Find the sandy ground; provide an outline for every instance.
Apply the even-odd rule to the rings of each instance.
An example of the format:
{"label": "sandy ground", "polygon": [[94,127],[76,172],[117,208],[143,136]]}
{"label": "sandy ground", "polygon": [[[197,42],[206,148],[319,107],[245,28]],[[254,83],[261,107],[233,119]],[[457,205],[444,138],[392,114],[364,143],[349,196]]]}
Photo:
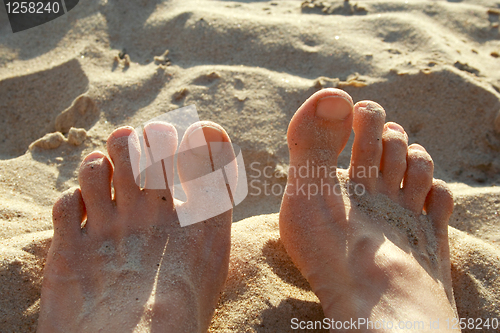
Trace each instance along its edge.
{"label": "sandy ground", "polygon": [[[341,1],[92,1],[81,1],[66,15],[41,26],[13,35],[4,8],[0,6],[0,332],[22,332],[35,331],[44,258],[51,239],[51,206],[61,192],[77,184],[77,170],[82,157],[94,150],[105,151],[105,140],[114,128],[124,125],[137,126],[168,111],[195,103],[201,120],[220,122],[243,152],[249,183],[249,195],[234,211],[232,260],[229,279],[210,330],[217,332],[289,332],[290,318],[321,319],[323,315],[317,299],[284,251],[277,228],[277,214],[287,174],[288,152],[285,138],[287,126],[295,110],[309,95],[323,87],[339,87],[349,92],[355,101],[371,98],[385,107],[388,121],[396,121],[406,128],[411,142],[423,144],[435,160],[435,176],[450,183],[456,198],[455,211],[449,223],[455,297],[461,318],[500,318],[500,62],[499,1]],[[348,167],[350,153],[348,148],[340,156],[339,166]]]}

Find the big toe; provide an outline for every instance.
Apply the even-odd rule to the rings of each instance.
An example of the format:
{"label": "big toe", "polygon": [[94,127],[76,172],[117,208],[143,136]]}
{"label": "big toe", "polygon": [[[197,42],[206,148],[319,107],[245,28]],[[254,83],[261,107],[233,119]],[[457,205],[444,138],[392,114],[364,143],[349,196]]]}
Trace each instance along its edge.
{"label": "big toe", "polygon": [[[351,134],[353,114],[352,116],[353,103],[351,98],[346,92],[336,89],[324,89],[312,95],[296,112],[291,120],[287,134],[288,146],[290,154],[290,165],[286,189],[281,208],[280,221],[298,221],[297,227],[301,230],[306,227],[301,219],[296,219],[296,214],[301,211],[308,211],[311,205],[325,205],[329,207],[328,214],[336,221],[345,221],[345,211],[341,194],[338,190],[337,165],[338,156],[345,146]],[[294,233],[292,225],[280,226],[280,233],[285,237]],[[295,234],[302,233],[298,230]]]}
{"label": "big toe", "polygon": [[353,105],[352,98],[344,91],[337,89],[324,89],[312,95],[296,112],[290,122],[287,134],[287,138],[290,155],[290,162],[291,166],[299,167],[305,165],[309,166],[314,161],[315,165],[319,167],[336,167],[338,156],[345,146],[350,136],[352,124],[352,111]]}
{"label": "big toe", "polygon": [[176,208],[181,226],[199,222],[219,215],[232,209],[232,200],[230,188],[235,188],[237,177],[237,167],[234,153],[229,136],[221,126],[212,122],[199,122],[190,126],[186,131],[180,145],[178,155],[178,171],[180,180],[187,197],[187,201]]}

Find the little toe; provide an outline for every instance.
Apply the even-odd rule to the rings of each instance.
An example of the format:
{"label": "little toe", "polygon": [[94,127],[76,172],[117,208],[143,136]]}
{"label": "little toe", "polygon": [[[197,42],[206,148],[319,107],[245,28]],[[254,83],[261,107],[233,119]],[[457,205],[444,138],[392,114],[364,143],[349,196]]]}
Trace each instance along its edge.
{"label": "little toe", "polygon": [[107,147],[108,153],[114,165],[113,184],[115,191],[115,199],[118,209],[129,207],[131,202],[135,202],[140,194],[140,189],[134,176],[133,168],[138,169],[140,150],[140,145],[138,136],[132,127],[122,127],[115,130],[109,137],[107,141]]}
{"label": "little toe", "polygon": [[434,165],[431,157],[423,147],[417,144],[414,144],[408,147],[407,156],[407,168],[403,182],[403,206],[408,209],[413,211],[418,214],[421,214],[423,209],[426,198],[430,190],[432,185]]}
{"label": "little toe", "polygon": [[374,192],[379,174],[383,147],[382,138],[385,120],[385,110],[378,104],[371,101],[360,101],[354,107],[353,129],[355,134],[353,145],[349,173],[351,179],[356,182],[364,185],[368,192]]}
{"label": "little toe", "polygon": [[173,206],[174,166],[173,164],[178,140],[176,128],[170,124],[162,122],[154,122],[146,125],[144,129],[144,135],[145,141],[148,151],[146,155],[148,168],[147,166],[145,173],[145,192],[148,196],[148,198],[155,197],[162,202],[172,208]]}
{"label": "little toe", "polygon": [[382,180],[379,184],[379,191],[387,195],[392,199],[396,198],[399,192],[404,175],[407,167],[406,158],[408,146],[408,137],[403,128],[399,125],[395,123],[390,122],[385,124],[382,136],[383,150],[380,168],[382,175]]}
{"label": "little toe", "polygon": [[111,196],[111,180],[113,173],[113,169],[111,163],[105,155],[100,152],[93,152],[84,159],[80,167],[78,178],[81,190],[81,194],[84,202],[87,214],[87,228],[98,228],[104,223],[103,219],[113,208]]}
{"label": "little toe", "polygon": [[80,236],[81,226],[86,214],[84,202],[79,188],[71,188],[63,193],[57,200],[54,205],[52,210],[54,230],[54,242],[70,242]]}
{"label": "little toe", "polygon": [[229,194],[226,184],[225,170],[219,166],[217,160],[212,158],[217,149],[217,143],[230,143],[229,138],[221,126],[211,122],[197,122],[189,127],[186,131],[180,145],[178,155],[178,171],[180,180],[187,197],[187,201],[176,208],[180,224],[184,226],[202,221],[219,215],[232,209],[232,199]]}
{"label": "little toe", "polygon": [[437,248],[437,256],[443,276],[442,280],[446,288],[448,298],[451,304],[454,304],[454,299],[452,289],[450,263],[450,258],[448,232],[448,222],[454,207],[453,197],[452,193],[445,182],[441,180],[434,179],[431,189],[426,199],[424,208],[433,225]]}
{"label": "little toe", "polygon": [[444,181],[436,179],[434,179],[431,189],[427,195],[424,208],[433,223],[435,231],[439,238],[443,238],[448,243],[447,233],[448,227],[448,221],[453,211],[454,204],[453,199],[453,194]]}

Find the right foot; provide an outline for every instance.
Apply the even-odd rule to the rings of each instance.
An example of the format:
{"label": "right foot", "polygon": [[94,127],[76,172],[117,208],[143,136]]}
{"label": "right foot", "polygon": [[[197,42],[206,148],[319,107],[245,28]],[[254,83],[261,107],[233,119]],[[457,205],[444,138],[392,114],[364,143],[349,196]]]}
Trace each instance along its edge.
{"label": "right foot", "polygon": [[[402,127],[394,123],[385,123],[385,112],[377,103],[367,101],[359,102],[353,107],[351,96],[339,89],[326,89],[316,93],[302,105],[291,120],[287,135],[290,157],[290,168],[287,187],[280,210],[280,235],[288,253],[308,281],[320,300],[326,317],[341,321],[362,318],[375,322],[384,320],[397,326],[399,322],[422,322],[425,327],[413,327],[413,331],[447,331],[446,319],[450,324],[456,316],[451,280],[447,230],[447,224],[453,208],[452,195],[444,182],[433,179],[433,161],[424,148],[415,144],[407,147],[408,138]],[[350,169],[335,171],[338,156],[345,146],[352,128],[355,133]],[[428,322],[439,320],[439,330],[430,327]],[[372,327],[356,327],[364,332]]]}

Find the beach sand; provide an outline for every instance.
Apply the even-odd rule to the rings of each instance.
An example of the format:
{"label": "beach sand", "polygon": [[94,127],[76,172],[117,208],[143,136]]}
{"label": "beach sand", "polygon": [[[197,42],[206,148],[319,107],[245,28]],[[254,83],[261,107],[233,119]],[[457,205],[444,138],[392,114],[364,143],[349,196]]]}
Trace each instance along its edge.
{"label": "beach sand", "polygon": [[[320,320],[324,317],[318,299],[287,255],[279,239],[277,214],[286,182],[288,162],[286,130],[293,113],[313,92],[329,86],[344,89],[356,100],[372,99],[385,107],[388,121],[396,121],[407,129],[410,142],[424,145],[435,161],[435,177],[448,181],[455,196],[455,210],[450,222],[450,245],[454,291],[460,318],[500,318],[500,2],[496,1],[313,1],[90,1],[82,1],[64,17],[13,35],[4,7],[0,6],[0,332],[30,332],[36,329],[44,259],[52,236],[51,207],[60,193],[77,184],[77,170],[83,157],[96,149],[105,152],[105,140],[114,128],[126,125],[136,127],[166,112],[194,103],[201,120],[211,120],[223,125],[235,144],[242,148],[249,184],[249,196],[234,209],[231,261],[228,281],[210,329],[214,332],[290,332],[290,319]],[[352,138],[339,159],[339,167],[348,167]]]}

